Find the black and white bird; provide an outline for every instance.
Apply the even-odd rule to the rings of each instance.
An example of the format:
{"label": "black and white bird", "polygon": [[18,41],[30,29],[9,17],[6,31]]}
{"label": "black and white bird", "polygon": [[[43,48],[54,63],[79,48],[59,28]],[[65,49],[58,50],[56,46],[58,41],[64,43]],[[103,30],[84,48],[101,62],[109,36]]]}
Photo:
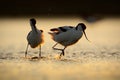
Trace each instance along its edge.
{"label": "black and white bird", "polygon": [[32,30],[28,33],[27,38],[28,43],[27,46],[25,53],[25,58],[27,55],[27,53],[29,45],[32,47],[30,48],[35,48],[39,46],[39,58],[41,58],[41,45],[43,42],[43,30],[38,30],[35,25],[36,24],[36,20],[33,18],[31,19],[30,20],[30,25]]}
{"label": "black and white bird", "polygon": [[[57,42],[52,48],[55,50],[59,50],[63,52],[60,54],[60,59],[63,54],[63,57],[65,53],[64,52],[65,49],[69,46],[75,44],[82,36],[84,32],[84,34],[85,36],[88,41],[89,41],[86,35],[85,31],[86,27],[84,23],[79,23],[76,27],[72,26],[62,26],[57,28],[53,28],[49,30],[52,31],[48,33],[52,36],[52,39],[56,42]],[[62,49],[55,48],[55,46],[58,44],[60,44],[64,46],[64,48]]]}

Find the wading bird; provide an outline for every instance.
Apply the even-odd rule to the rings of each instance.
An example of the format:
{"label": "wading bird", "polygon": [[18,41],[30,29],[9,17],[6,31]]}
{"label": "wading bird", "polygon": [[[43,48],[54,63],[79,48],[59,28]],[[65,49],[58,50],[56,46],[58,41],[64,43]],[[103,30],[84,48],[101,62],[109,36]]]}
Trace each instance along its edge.
{"label": "wading bird", "polygon": [[35,48],[39,46],[39,58],[41,58],[41,45],[43,42],[43,30],[38,30],[35,25],[36,24],[36,20],[33,18],[31,19],[30,20],[30,25],[32,30],[28,33],[27,38],[28,43],[27,46],[25,53],[25,57],[27,57],[27,53],[29,45],[32,47],[30,48]]}
{"label": "wading bird", "polygon": [[[59,50],[63,52],[60,54],[60,59],[63,54],[64,57],[65,52],[64,54],[64,50],[69,46],[75,44],[82,36],[84,32],[84,34],[85,36],[88,41],[89,41],[86,35],[85,31],[86,27],[84,23],[79,23],[76,27],[72,26],[64,26],[56,28],[53,28],[49,30],[52,32],[48,32],[52,37],[52,39],[56,42],[57,42],[52,48],[55,50]],[[60,44],[64,46],[64,48],[62,49],[55,48],[55,46],[58,44]]]}

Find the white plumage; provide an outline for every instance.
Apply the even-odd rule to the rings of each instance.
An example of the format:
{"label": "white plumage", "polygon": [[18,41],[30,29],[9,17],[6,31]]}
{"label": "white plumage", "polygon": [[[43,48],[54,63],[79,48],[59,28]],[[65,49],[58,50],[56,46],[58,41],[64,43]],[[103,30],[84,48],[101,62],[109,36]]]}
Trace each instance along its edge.
{"label": "white plumage", "polygon": [[[56,42],[57,42],[52,48],[55,50],[60,50],[63,52],[60,54],[60,58],[63,54],[64,57],[64,52],[65,48],[76,43],[82,36],[84,32],[84,34],[85,36],[88,41],[89,41],[85,33],[86,26],[82,23],[79,23],[76,27],[70,26],[61,26],[63,27],[53,28],[49,30],[53,32],[49,32],[49,33],[52,37],[52,39]],[[64,49],[59,49],[54,47],[58,44],[58,43],[64,46]]]}
{"label": "white plumage", "polygon": [[25,54],[25,58],[27,55],[28,47],[30,44],[31,48],[35,48],[35,47],[39,46],[40,51],[39,52],[39,57],[41,57],[41,45],[43,41],[43,39],[42,35],[43,37],[42,33],[43,31],[42,30],[38,30],[35,25],[36,23],[36,21],[33,17],[31,20],[30,18],[30,22],[31,28],[32,30],[28,33],[27,38],[28,43]]}

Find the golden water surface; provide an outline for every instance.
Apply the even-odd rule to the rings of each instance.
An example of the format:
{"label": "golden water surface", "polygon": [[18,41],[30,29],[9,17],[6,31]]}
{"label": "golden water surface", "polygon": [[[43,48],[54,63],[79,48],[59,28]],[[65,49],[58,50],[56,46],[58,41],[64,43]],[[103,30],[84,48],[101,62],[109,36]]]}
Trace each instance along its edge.
{"label": "golden water surface", "polygon": [[[0,80],[119,80],[120,78],[120,18],[114,18],[112,17],[104,18],[98,21],[93,23],[89,23],[82,19],[74,16],[70,16],[72,17],[63,17],[65,18],[57,17],[47,17],[49,18],[41,17],[35,17],[37,21],[37,25],[36,25],[38,29],[42,29],[44,32],[44,44],[42,44],[42,54],[45,58],[38,60],[24,59],[24,54],[27,44],[26,36],[31,29],[29,23],[29,21],[30,17],[26,18],[1,18],[0,21]],[[76,25],[81,22],[85,23],[87,27],[86,32],[88,38],[91,42],[87,41],[84,36],[76,44],[69,47],[65,50],[65,56],[61,58],[63,59],[58,59],[56,58],[60,53],[61,52],[52,50],[52,46],[56,43],[51,39],[51,37],[48,33],[50,28],[52,28],[67,25],[76,26]],[[28,57],[37,56],[38,56],[38,48],[33,49],[29,47],[28,56]],[[59,45],[56,47],[63,48],[63,46]]]}

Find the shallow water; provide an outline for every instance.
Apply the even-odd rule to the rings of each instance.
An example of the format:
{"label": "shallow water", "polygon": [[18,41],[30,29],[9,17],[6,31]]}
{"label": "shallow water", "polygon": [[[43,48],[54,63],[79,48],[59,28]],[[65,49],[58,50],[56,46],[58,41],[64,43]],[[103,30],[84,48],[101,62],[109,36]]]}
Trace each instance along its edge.
{"label": "shallow water", "polygon": [[[30,57],[34,56],[38,56],[38,48],[33,49],[29,48],[28,56],[28,60],[24,58],[24,53],[27,45],[26,36],[31,29],[29,23],[29,18],[1,18],[0,21],[0,79],[3,80],[27,80],[25,79],[34,80],[68,80],[81,80],[79,79],[86,80],[119,80],[120,76],[120,36],[119,38],[120,30],[120,18],[105,18],[101,20],[94,23],[89,23],[82,19],[72,16],[70,17],[61,18],[59,17],[54,18],[50,17],[49,18],[41,17],[36,17],[37,23],[37,28],[39,29],[43,29],[44,31],[44,44],[42,44],[42,56],[46,57],[40,60],[31,60]],[[60,53],[61,52],[52,50],[52,47],[55,43],[48,34],[50,28],[58,27],[59,26],[70,25],[74,26],[78,24],[79,22],[83,22],[87,25],[86,33],[91,43],[86,40],[84,36],[76,44],[69,47],[65,50],[66,54],[65,55],[61,60],[57,59],[57,57]],[[60,44],[58,47],[63,48]]]}

